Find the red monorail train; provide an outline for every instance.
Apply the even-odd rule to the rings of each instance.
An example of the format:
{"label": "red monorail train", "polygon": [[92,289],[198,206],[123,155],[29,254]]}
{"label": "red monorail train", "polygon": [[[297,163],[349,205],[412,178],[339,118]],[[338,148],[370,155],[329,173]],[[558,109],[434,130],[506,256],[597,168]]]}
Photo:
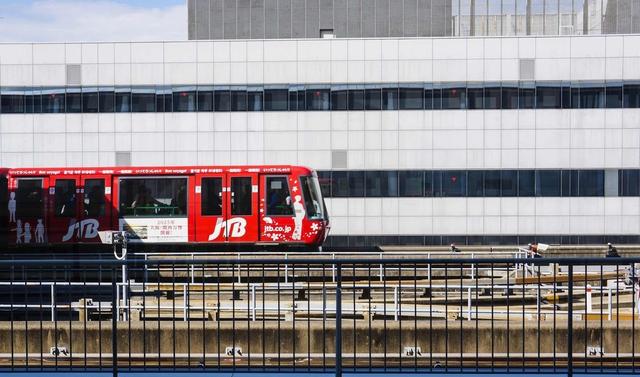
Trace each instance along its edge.
{"label": "red monorail train", "polygon": [[328,216],[316,174],[312,169],[296,166],[188,166],[182,167],[34,168],[4,169],[0,171],[2,190],[6,205],[6,242],[9,246],[94,244],[100,242],[99,230],[128,231],[130,244],[180,244],[228,248],[253,246],[264,247],[282,245],[299,248],[316,249],[321,246],[329,231]]}

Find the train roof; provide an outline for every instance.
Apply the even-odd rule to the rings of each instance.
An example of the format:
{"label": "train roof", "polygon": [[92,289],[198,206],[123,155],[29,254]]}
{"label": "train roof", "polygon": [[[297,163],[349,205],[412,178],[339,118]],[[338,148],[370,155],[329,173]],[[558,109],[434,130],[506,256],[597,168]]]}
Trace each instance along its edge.
{"label": "train roof", "polygon": [[176,175],[228,173],[253,173],[278,174],[289,173],[296,170],[311,172],[313,170],[304,166],[286,165],[233,165],[231,166],[169,166],[165,167],[161,166],[125,167],[76,167],[28,168],[0,169],[0,172],[13,176],[38,176],[61,175],[109,175],[113,174],[118,175]]}

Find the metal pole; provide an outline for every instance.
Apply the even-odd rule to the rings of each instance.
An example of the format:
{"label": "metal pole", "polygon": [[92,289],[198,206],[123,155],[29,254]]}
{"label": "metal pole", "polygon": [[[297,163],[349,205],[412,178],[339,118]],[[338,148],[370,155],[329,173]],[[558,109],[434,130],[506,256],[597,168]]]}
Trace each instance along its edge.
{"label": "metal pole", "polygon": [[112,368],[113,376],[116,377],[118,376],[117,353],[117,320],[118,314],[115,310],[116,308],[117,294],[116,275],[116,269],[114,266],[112,269],[112,300],[111,304],[112,318],[112,337],[111,341],[112,345]]}
{"label": "metal pole", "polygon": [[567,373],[568,377],[572,377],[573,373],[573,328],[572,330],[573,324],[573,265],[569,263],[568,268],[568,274],[569,278],[568,283],[568,323],[567,356]]}
{"label": "metal pole", "polygon": [[342,377],[342,361],[341,357],[342,351],[342,342],[341,323],[342,319],[341,306],[341,282],[342,274],[341,269],[342,265],[339,263],[337,270],[336,294],[335,298],[336,302],[336,317],[335,344],[335,377]]}

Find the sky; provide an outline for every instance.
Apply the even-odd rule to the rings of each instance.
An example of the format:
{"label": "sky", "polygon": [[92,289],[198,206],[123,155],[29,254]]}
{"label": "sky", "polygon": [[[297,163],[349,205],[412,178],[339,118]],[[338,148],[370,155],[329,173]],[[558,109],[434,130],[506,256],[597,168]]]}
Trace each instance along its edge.
{"label": "sky", "polygon": [[187,40],[187,11],[186,0],[0,0],[0,42],[49,42],[72,41],[136,41]]}

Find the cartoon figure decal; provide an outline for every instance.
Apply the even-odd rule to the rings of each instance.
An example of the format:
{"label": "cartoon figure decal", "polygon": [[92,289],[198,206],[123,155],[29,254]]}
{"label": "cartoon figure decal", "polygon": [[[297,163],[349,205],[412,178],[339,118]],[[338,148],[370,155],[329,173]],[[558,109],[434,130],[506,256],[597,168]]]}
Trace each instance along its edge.
{"label": "cartoon figure decal", "polygon": [[37,219],[37,224],[35,229],[36,243],[44,243],[45,241],[44,242],[45,229],[43,224],[42,219]]}
{"label": "cartoon figure decal", "polygon": [[23,233],[22,224],[21,220],[18,219],[16,223],[16,244],[21,244],[22,242]]}
{"label": "cartoon figure decal", "polygon": [[30,243],[31,239],[31,227],[29,223],[28,222],[24,224],[24,243],[26,244]]}
{"label": "cartoon figure decal", "polygon": [[11,192],[10,194],[10,198],[8,202],[9,222],[16,222],[16,205],[15,192]]}
{"label": "cartoon figure decal", "polygon": [[302,233],[302,224],[306,213],[303,205],[300,200],[302,199],[300,195],[295,195],[295,201],[293,204],[295,218],[294,219],[294,224],[295,226],[292,235],[292,240],[300,240]]}

